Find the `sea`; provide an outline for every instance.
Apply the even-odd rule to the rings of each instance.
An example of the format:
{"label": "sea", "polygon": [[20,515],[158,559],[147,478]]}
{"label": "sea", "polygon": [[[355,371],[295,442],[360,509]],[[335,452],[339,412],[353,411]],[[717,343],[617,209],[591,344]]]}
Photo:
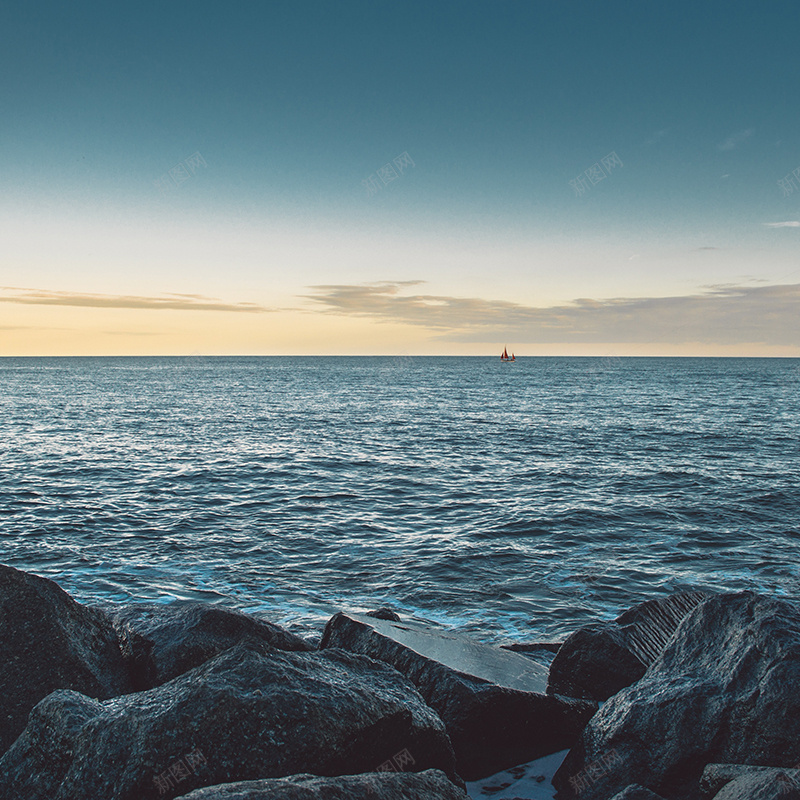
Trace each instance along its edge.
{"label": "sea", "polygon": [[402,615],[459,630],[488,643],[559,641],[580,625],[612,618],[636,603],[684,590],[738,591],[748,589],[789,597],[800,596],[800,359],[519,357],[513,364],[486,357],[190,357],[0,358],[0,562],[53,579],[81,602],[89,604],[199,600],[261,614],[302,634],[317,635],[333,612],[390,606]]}

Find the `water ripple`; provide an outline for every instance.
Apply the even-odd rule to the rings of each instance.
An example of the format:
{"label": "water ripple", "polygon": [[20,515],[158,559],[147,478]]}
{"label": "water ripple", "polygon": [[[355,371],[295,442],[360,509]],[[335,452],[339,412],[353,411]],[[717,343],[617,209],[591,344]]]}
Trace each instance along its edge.
{"label": "water ripple", "polygon": [[796,548],[800,533],[799,362],[789,359],[520,359],[512,365],[476,358],[384,358],[58,359],[0,359],[0,557],[6,563],[53,577],[82,601],[185,598],[227,603],[311,630],[341,606],[362,608],[387,603],[431,621],[458,626],[486,640],[558,637],[587,621],[609,618],[636,601],[683,588],[753,589],[795,595],[800,587]]}

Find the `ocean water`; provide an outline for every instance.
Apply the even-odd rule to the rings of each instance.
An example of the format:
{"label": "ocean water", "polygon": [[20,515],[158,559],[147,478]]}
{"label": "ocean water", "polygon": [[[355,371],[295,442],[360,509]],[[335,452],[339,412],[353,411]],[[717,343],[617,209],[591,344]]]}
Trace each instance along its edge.
{"label": "ocean water", "polygon": [[173,358],[0,358],[0,562],[52,578],[81,602],[199,599],[262,613],[301,632],[318,631],[329,615],[342,608],[361,610],[384,604],[491,642],[558,639],[586,622],[609,619],[636,602],[684,589],[740,590],[745,588],[791,596],[800,595],[800,359],[525,358],[504,365],[496,358],[177,357]]}

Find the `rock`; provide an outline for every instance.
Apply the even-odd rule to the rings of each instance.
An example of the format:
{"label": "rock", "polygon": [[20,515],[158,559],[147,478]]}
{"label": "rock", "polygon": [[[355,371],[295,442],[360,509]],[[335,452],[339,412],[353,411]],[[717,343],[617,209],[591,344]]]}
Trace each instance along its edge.
{"label": "rock", "polygon": [[502,648],[510,650],[514,652],[527,653],[533,653],[546,652],[554,654],[558,653],[564,642],[534,642],[532,643],[514,643],[501,645]]}
{"label": "rock", "polygon": [[800,800],[800,768],[782,768],[732,764],[709,764],[704,769],[700,781],[700,793],[707,798],[718,798],[732,800],[744,800],[751,798],[781,797],[785,800]]}
{"label": "rock", "polygon": [[400,616],[392,609],[388,607],[382,607],[376,610],[366,612],[365,615],[373,618],[391,621],[400,622],[401,620]]}
{"label": "rock", "polygon": [[78,604],[53,581],[0,565],[0,732],[0,755],[7,750],[24,728],[31,709],[55,689],[74,689],[94,698],[106,698],[132,691],[134,687],[130,672],[132,661],[128,640],[121,642],[108,615]]}
{"label": "rock", "polygon": [[467,780],[478,780],[510,767],[570,747],[596,708],[596,704],[545,695],[547,669],[529,658],[475,642],[453,633],[433,630],[411,622],[397,623],[354,614],[339,613],[329,620],[320,648],[339,647],[384,661],[394,666],[414,683],[428,704],[438,712],[446,726],[456,753],[458,772]]}
{"label": "rock", "polygon": [[585,626],[569,636],[557,653],[550,667],[548,692],[572,697],[603,701],[642,677],[650,664],[659,656],[682,619],[708,595],[700,592],[685,592],[643,603],[625,612],[610,623],[601,623]]}
{"label": "rock", "polygon": [[751,771],[725,784],[721,790],[714,796],[714,800],[800,800],[800,781],[798,781],[798,770],[783,770],[775,768],[768,768],[762,771]]}
{"label": "rock", "polygon": [[148,689],[162,684],[182,674],[246,639],[262,641],[282,650],[302,652],[315,649],[303,639],[270,622],[212,604],[179,601],[167,604],[151,603],[104,607],[120,629],[132,629],[146,644],[149,664],[138,672],[144,676],[138,681],[137,689]]}
{"label": "rock", "polygon": [[269,779],[225,784],[197,790],[183,796],[181,800],[363,800],[440,800],[468,800],[467,794],[448,780],[444,773],[438,770],[427,770],[419,773],[379,772],[330,778],[323,778],[312,775],[297,775],[282,779]]}
{"label": "rock", "polygon": [[753,771],[758,772],[773,769],[769,767],[763,767],[748,765],[715,763],[706,765],[702,773],[699,784],[699,789],[702,796],[708,798],[714,797],[724,785],[741,776]]}
{"label": "rock", "polygon": [[552,662],[562,643],[552,642],[535,642],[531,643],[516,643],[499,645],[501,648],[519,653],[538,662],[549,669]]}
{"label": "rock", "polygon": [[638,784],[631,784],[620,792],[615,795],[611,800],[664,800],[660,796],[645,787]]}
{"label": "rock", "polygon": [[453,751],[441,721],[406,679],[388,665],[337,649],[308,653],[282,651],[260,642],[249,641],[233,647],[191,671],[153,689],[100,702],[73,691],[56,691],[36,706],[25,730],[0,762],[0,797],[34,800],[146,800],[159,797],[171,798],[204,786],[306,773],[328,776],[372,771],[389,762],[416,771],[439,768],[457,783]]}
{"label": "rock", "polygon": [[[633,781],[646,785],[667,798],[697,798],[702,767],[712,762],[774,766],[800,762],[800,607],[793,603],[744,592],[710,597],[695,608],[683,621],[666,648],[638,682],[613,696],[588,724],[576,746],[570,752],[553,779],[557,789],[569,792],[569,779],[589,771],[594,779],[583,789],[580,800],[603,800]],[[610,752],[615,754],[612,764],[607,762]],[[605,758],[603,770],[595,766]]]}

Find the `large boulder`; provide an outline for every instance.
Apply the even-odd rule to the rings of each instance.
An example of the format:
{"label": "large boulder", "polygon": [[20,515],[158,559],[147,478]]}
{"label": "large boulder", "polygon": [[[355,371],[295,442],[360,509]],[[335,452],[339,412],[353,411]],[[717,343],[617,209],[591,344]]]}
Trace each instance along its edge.
{"label": "large boulder", "polygon": [[327,778],[310,775],[297,775],[282,779],[269,779],[225,784],[196,790],[182,797],[183,800],[468,800],[468,795],[449,780],[444,773],[438,770],[428,770],[418,773],[383,772]]}
{"label": "large boulder", "polygon": [[745,765],[723,764],[709,764],[704,769],[700,782],[700,790],[703,797],[719,800],[800,800],[800,768],[786,769]]}
{"label": "large boulder", "polygon": [[526,656],[481,644],[453,633],[433,630],[411,622],[400,623],[360,615],[339,613],[328,622],[320,646],[342,648],[388,662],[412,681],[428,704],[438,712],[446,726],[456,753],[458,772],[467,780],[479,780],[509,767],[570,747],[598,706],[593,703],[550,696],[545,693],[547,669]]}
{"label": "large boulder", "polygon": [[[667,798],[694,798],[699,796],[699,779],[705,765],[714,761],[766,766],[782,766],[800,761],[800,607],[793,603],[745,592],[710,597],[695,608],[681,623],[667,647],[638,682],[613,696],[593,718],[553,779],[558,789],[567,793],[578,775],[592,774],[592,778],[582,790],[581,800],[604,800],[635,780]],[[605,763],[605,770],[595,769],[598,763]]]}
{"label": "large boulder", "polygon": [[56,691],[35,707],[25,730],[0,762],[0,797],[34,800],[147,800],[158,797],[170,798],[204,786],[305,773],[329,776],[367,772],[399,761],[413,772],[438,767],[456,782],[453,751],[442,722],[406,679],[390,666],[341,650],[307,653],[282,651],[263,643],[245,642],[157,688],[101,702],[72,691]]}
{"label": "large boulder", "polygon": [[0,564],[0,736],[0,755],[7,750],[24,728],[30,711],[40,701],[56,689],[73,689],[95,698],[107,698],[132,691],[130,642],[119,639],[112,622],[104,612],[79,605],[53,581]]}
{"label": "large boulder", "polygon": [[604,701],[643,676],[647,668],[660,654],[683,618],[709,595],[701,592],[684,592],[645,602],[625,612],[611,622],[588,625],[576,631],[568,637],[558,651],[550,667],[548,692],[599,701]]}
{"label": "large boulder", "polygon": [[205,603],[179,601],[167,604],[149,603],[104,607],[120,629],[133,631],[147,647],[148,663],[140,667],[141,680],[136,689],[145,689],[160,685],[207,661],[227,649],[247,639],[261,641],[283,650],[302,652],[315,649],[303,639],[268,621],[259,619],[237,611]]}

